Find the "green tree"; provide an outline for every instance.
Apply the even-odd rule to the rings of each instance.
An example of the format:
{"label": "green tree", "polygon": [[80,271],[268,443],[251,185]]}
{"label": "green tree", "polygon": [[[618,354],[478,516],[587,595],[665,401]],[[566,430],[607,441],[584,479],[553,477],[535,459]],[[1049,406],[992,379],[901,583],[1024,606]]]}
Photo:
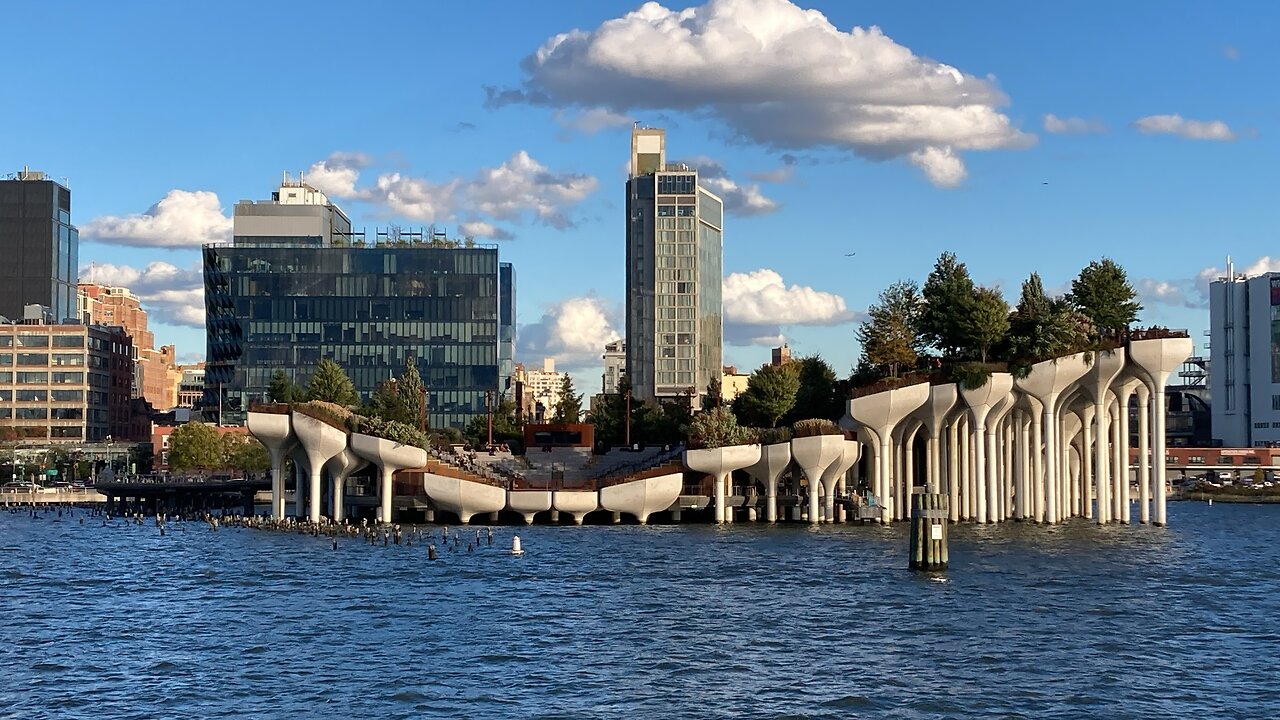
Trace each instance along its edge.
{"label": "green tree", "polygon": [[1087,336],[1087,320],[1065,299],[1052,299],[1048,297],[1038,274],[1033,273],[1023,284],[1019,302],[1011,315],[1007,346],[1010,361],[1016,365],[1028,366],[1033,363],[1067,354],[1079,350]]}
{"label": "green tree", "polygon": [[[514,400],[501,399],[493,413],[493,443],[505,443],[509,445],[520,445],[523,441],[523,423],[517,416]],[[488,416],[476,416],[471,419],[463,432],[463,436],[470,445],[478,447],[485,445],[488,440]]]}
{"label": "green tree", "polygon": [[734,409],[748,422],[776,428],[778,422],[795,404],[800,382],[797,370],[790,364],[781,366],[765,365],[755,371],[749,378],[747,389],[734,401]]}
{"label": "green tree", "polygon": [[292,381],[284,371],[278,369],[273,374],[268,386],[268,396],[271,402],[280,403],[290,403],[304,400],[305,393]]}
{"label": "green tree", "polygon": [[571,376],[565,372],[560,390],[559,399],[555,405],[551,423],[577,423],[581,417],[583,396],[575,392]]}
{"label": "green tree", "polygon": [[920,297],[914,281],[900,281],[888,287],[880,294],[878,303],[868,307],[868,319],[861,324],[857,332],[857,337],[862,346],[862,358],[870,365],[879,369],[879,374],[897,378],[901,370],[912,367],[918,358],[919,337],[915,329],[919,326],[921,312]]}
{"label": "green tree", "polygon": [[966,320],[975,295],[975,286],[964,263],[960,263],[952,252],[944,252],[939,258],[927,279],[921,293],[924,305],[919,315],[918,327],[921,337],[940,351],[944,356],[954,358],[966,347],[968,339],[965,333]]}
{"label": "green tree", "polygon": [[271,465],[269,453],[265,447],[255,438],[248,435],[228,432],[222,435],[220,440],[222,460],[221,468],[225,469],[259,473],[268,470]]}
{"label": "green tree", "polygon": [[416,427],[418,423],[418,406],[411,407],[407,406],[397,389],[396,381],[386,381],[379,384],[373,393],[368,404],[361,409],[361,414],[370,417],[376,417],[383,420],[400,422]]}
{"label": "green tree", "polygon": [[621,445],[625,439],[626,394],[631,391],[631,384],[624,374],[619,380],[617,393],[600,395],[587,415],[586,421],[594,426],[594,435],[597,442],[607,447]]}
{"label": "green tree", "polygon": [[1008,304],[997,289],[983,287],[977,289],[964,322],[964,331],[970,344],[977,352],[982,363],[987,362],[991,348],[1005,339],[1010,327],[1009,310]]}
{"label": "green tree", "polygon": [[411,419],[404,421],[416,426],[420,423],[426,400],[424,394],[424,385],[418,370],[415,356],[411,354],[406,359],[405,367],[395,386],[396,391],[399,396],[401,405],[411,414]]}
{"label": "green tree", "polygon": [[805,418],[821,418],[836,420],[843,416],[845,409],[838,391],[836,375],[830,365],[818,355],[798,358],[792,362],[799,379],[799,386],[793,408],[786,415],[783,422],[788,425]]}
{"label": "green tree", "polygon": [[219,432],[211,425],[198,422],[190,422],[176,428],[169,436],[168,465],[171,470],[177,472],[199,469],[217,469],[223,466],[223,449]]}
{"label": "green tree", "polygon": [[307,400],[330,402],[346,407],[357,404],[359,399],[352,382],[340,366],[332,360],[326,358],[319,361],[308,385],[307,394]]}
{"label": "green tree", "polygon": [[722,380],[718,375],[711,379],[708,385],[706,393],[701,397],[701,410],[708,410],[723,405],[723,399]]}
{"label": "green tree", "polygon": [[1068,298],[1092,323],[1099,336],[1117,338],[1135,321],[1142,305],[1136,301],[1137,293],[1128,280],[1125,270],[1109,258],[1092,262],[1084,268],[1073,282]]}

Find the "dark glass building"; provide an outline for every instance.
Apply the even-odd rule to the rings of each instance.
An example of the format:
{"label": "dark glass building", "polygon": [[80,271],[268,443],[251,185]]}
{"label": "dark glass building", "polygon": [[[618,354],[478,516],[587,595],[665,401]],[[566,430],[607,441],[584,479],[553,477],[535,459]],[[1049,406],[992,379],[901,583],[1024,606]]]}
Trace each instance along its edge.
{"label": "dark glass building", "polygon": [[499,390],[500,339],[512,330],[500,327],[500,278],[497,248],[376,245],[327,246],[238,243],[204,247],[204,268],[207,317],[206,387],[216,390],[224,423],[242,422],[249,403],[265,401],[270,378],[279,369],[304,386],[321,358],[332,359],[344,367],[364,399],[381,383],[402,373],[407,358],[413,356],[429,393],[429,426],[463,428],[472,417],[485,414],[485,391]]}
{"label": "dark glass building", "polygon": [[77,318],[78,230],[71,223],[71,194],[68,188],[35,171],[25,170],[0,181],[0,283],[0,314],[12,321],[22,320],[24,305],[37,304],[48,307],[55,322]]}

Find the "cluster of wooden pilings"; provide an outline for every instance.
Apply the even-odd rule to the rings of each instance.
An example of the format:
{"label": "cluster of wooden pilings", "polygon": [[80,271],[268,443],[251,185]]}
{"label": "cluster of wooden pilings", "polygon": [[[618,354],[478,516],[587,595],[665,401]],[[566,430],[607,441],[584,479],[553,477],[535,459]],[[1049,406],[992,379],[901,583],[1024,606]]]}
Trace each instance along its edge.
{"label": "cluster of wooden pilings", "polygon": [[1189,337],[1136,340],[1114,350],[1070,355],[1036,364],[1025,378],[996,372],[979,388],[922,383],[851,399],[842,425],[857,432],[869,460],[867,481],[877,502],[880,522],[906,519],[914,487],[948,496],[949,520],[991,523],[1015,519],[1052,524],[1074,516],[1094,519],[1099,523],[1132,521],[1129,465],[1130,407],[1137,404],[1139,465],[1136,473],[1138,520],[1162,525],[1166,523],[1165,386],[1169,376],[1193,351]]}

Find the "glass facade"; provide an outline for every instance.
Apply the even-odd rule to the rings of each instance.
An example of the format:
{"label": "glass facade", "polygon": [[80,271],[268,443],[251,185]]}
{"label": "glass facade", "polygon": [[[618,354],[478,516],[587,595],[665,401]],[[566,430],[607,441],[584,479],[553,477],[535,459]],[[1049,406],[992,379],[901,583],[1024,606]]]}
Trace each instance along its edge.
{"label": "glass facade", "polygon": [[[496,247],[434,247],[421,245],[322,246],[280,243],[256,244],[238,237],[234,245],[209,245],[203,250],[207,323],[206,413],[218,410],[224,423],[242,423],[250,403],[265,401],[271,376],[279,369],[304,386],[321,358],[333,359],[345,369],[363,398],[368,398],[377,385],[401,373],[408,357],[414,357],[429,393],[429,422],[432,427],[463,427],[472,417],[485,414],[485,392],[500,388],[500,363],[514,360],[514,272],[509,263],[499,263]],[[513,300],[508,308],[502,291]]]}
{"label": "glass facade", "polygon": [[55,321],[77,318],[78,230],[71,223],[71,194],[69,189],[36,173],[30,173],[35,179],[0,180],[0,249],[6,260],[0,264],[0,314],[12,320],[22,320],[24,305],[39,304],[48,307]]}
{"label": "glass facade", "polygon": [[723,206],[717,197],[699,187],[697,172],[684,168],[631,178],[628,184],[627,373],[637,396],[646,399],[705,393],[713,379],[719,379],[722,362],[721,278]]}

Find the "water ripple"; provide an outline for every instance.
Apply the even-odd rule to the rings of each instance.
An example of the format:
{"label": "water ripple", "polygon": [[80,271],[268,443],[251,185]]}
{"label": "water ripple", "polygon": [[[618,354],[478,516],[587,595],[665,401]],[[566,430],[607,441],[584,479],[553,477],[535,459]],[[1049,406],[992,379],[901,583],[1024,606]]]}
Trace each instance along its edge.
{"label": "water ripple", "polygon": [[440,545],[439,561],[427,562],[425,543],[386,547],[345,539],[335,552],[327,539],[177,524],[162,538],[153,525],[39,522],[21,514],[0,513],[0,717],[217,717],[406,718],[428,716],[572,718],[657,717],[725,718],[972,717],[1038,718],[1280,716],[1273,671],[1280,659],[1274,620],[1280,613],[1280,507],[1172,505],[1171,528],[1009,525],[952,528],[950,571],[929,576],[905,571],[906,528],[759,526],[520,528],[526,556],[506,555],[513,528],[498,528],[495,543],[469,553]]}

